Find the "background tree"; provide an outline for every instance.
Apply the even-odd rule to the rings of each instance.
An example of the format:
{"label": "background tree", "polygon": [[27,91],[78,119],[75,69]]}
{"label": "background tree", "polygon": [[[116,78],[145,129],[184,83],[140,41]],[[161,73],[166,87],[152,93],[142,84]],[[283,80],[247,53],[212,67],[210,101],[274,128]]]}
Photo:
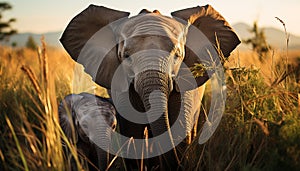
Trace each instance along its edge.
{"label": "background tree", "polygon": [[16,43],[15,41],[11,43],[12,48],[13,47],[17,47],[17,41]]}
{"label": "background tree", "polygon": [[10,36],[16,33],[17,31],[15,29],[11,28],[11,23],[15,22],[16,20],[15,18],[11,18],[7,21],[3,21],[3,15],[2,15],[4,11],[12,9],[12,7],[9,3],[5,2],[0,2],[0,41],[3,40],[8,40],[9,36]]}
{"label": "background tree", "polygon": [[26,47],[33,50],[36,50],[37,46],[35,41],[31,35],[28,37],[28,39],[26,43]]}
{"label": "background tree", "polygon": [[243,39],[244,43],[249,44],[252,46],[253,51],[255,51],[258,55],[261,62],[263,58],[266,54],[266,53],[270,51],[271,47],[267,42],[266,39],[265,34],[263,29],[259,29],[257,25],[257,24],[256,20],[253,24],[253,28],[249,31],[255,35],[251,38],[244,40]]}

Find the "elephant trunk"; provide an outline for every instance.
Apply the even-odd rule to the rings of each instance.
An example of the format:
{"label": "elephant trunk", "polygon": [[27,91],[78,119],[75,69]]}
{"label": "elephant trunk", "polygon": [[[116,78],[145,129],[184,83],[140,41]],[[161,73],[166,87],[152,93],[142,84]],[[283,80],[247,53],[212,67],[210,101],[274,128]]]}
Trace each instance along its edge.
{"label": "elephant trunk", "polygon": [[96,147],[96,151],[98,160],[98,164],[99,170],[106,170],[107,167],[109,163],[109,152],[111,140],[111,136],[112,130],[110,127],[100,126],[97,129],[98,134],[92,139],[94,140],[92,140]]}
{"label": "elephant trunk", "polygon": [[170,79],[168,74],[164,73],[154,70],[147,70],[137,75],[135,83],[135,87],[137,92],[142,100],[147,113],[148,122],[150,123],[150,130],[152,133],[153,137],[157,137],[163,134],[162,138],[157,139],[154,143],[158,152],[163,148],[171,145],[171,147],[175,150],[170,152],[165,154],[166,160],[170,163],[163,163],[170,165],[172,161],[178,161],[176,152],[171,132],[170,128],[170,124],[168,116],[168,98],[171,90],[170,83]]}
{"label": "elephant trunk", "polygon": [[[135,83],[135,89],[141,98],[144,104],[145,109],[148,110],[151,108],[149,98],[151,93],[155,91],[158,93],[160,92],[162,96],[166,96],[166,98],[167,98],[170,92],[169,85],[169,79],[167,74],[154,70],[148,70],[142,72],[137,75]],[[167,111],[167,99],[164,99],[163,103],[166,103],[166,108],[165,108]],[[160,103],[162,102],[161,100]]]}

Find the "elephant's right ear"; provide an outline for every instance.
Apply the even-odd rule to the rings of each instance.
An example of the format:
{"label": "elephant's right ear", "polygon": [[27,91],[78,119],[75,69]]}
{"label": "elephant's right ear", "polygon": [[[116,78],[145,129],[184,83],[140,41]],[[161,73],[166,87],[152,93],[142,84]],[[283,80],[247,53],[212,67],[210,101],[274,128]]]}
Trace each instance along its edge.
{"label": "elephant's right ear", "polygon": [[[109,88],[112,75],[119,64],[117,56],[117,51],[116,46],[117,44],[114,32],[113,31],[113,27],[108,25],[120,19],[124,18],[128,18],[129,14],[128,12],[124,12],[111,9],[101,6],[91,5],[83,11],[72,19],[65,30],[60,40],[62,44],[66,50],[74,60],[81,64],[85,67],[85,71],[92,76],[93,80],[102,86]],[[108,66],[103,66],[106,68],[101,70],[100,64],[102,65],[110,65]],[[101,56],[104,59],[99,59],[99,53]],[[96,62],[101,61],[101,64]],[[96,38],[94,35],[97,33]],[[97,74],[101,71],[100,75]]]}
{"label": "elephant's right ear", "polygon": [[[237,46],[241,42],[236,34],[233,29],[221,14],[215,10],[211,5],[207,5],[205,6],[199,6],[195,7],[172,12],[171,15],[180,22],[188,23],[189,27],[187,33],[186,44],[185,49],[186,53],[184,61],[188,68],[193,68],[195,64],[203,64],[221,61],[219,58],[221,53],[222,53],[225,58],[230,56],[230,54]],[[206,82],[209,78],[209,75],[206,71],[203,75],[196,78],[197,86],[200,86]],[[186,70],[181,72],[187,72]],[[182,67],[185,69],[187,67]]]}
{"label": "elephant's right ear", "polygon": [[[174,17],[176,17],[188,22],[201,31],[215,47],[221,46],[219,47],[225,57],[229,57],[230,54],[241,42],[231,26],[220,13],[215,10],[210,4],[205,6],[200,6],[182,10],[173,12],[170,14]],[[191,33],[187,33],[193,36],[198,36]],[[187,41],[189,41],[188,39],[187,37]]]}

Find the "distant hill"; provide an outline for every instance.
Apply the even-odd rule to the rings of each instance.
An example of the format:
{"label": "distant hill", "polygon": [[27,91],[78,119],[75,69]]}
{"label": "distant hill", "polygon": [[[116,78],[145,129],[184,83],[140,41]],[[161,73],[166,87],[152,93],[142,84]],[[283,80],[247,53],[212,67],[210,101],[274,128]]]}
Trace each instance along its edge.
{"label": "distant hill", "polygon": [[12,36],[10,38],[9,42],[0,42],[0,44],[4,45],[8,45],[9,47],[14,41],[17,45],[17,47],[21,47],[25,46],[25,45],[27,41],[29,36],[32,36],[36,43],[39,45],[41,44],[40,41],[42,36],[44,36],[46,43],[49,46],[62,48],[62,46],[59,41],[59,37],[60,39],[62,32],[60,31],[56,31],[58,32],[50,32],[42,34],[28,33],[19,33]]}
{"label": "distant hill", "polygon": [[[265,27],[267,28],[261,28],[264,30],[267,41],[272,47],[282,49],[286,47],[286,36],[284,31],[275,28],[269,27]],[[243,40],[253,37],[249,30],[253,27],[244,23],[237,23],[232,26],[242,41]],[[290,34],[289,43],[289,49],[299,49],[300,51],[300,37],[292,34]],[[250,48],[243,44],[238,47],[241,49]]]}
{"label": "distant hill", "polygon": [[[10,45],[14,42],[16,42],[18,47],[26,46],[25,45],[29,36],[32,35],[37,44],[40,44],[40,39],[42,35],[44,35],[47,45],[50,46],[62,48],[62,46],[59,41],[60,36],[61,38],[62,31],[59,31],[55,32],[51,32],[42,34],[26,33],[21,33],[14,35],[10,38],[10,41],[5,43],[1,42],[0,43],[1,44]],[[281,48],[279,49],[285,48],[286,44],[286,40],[284,31],[275,28],[269,27],[265,28],[261,28],[264,29],[267,40],[267,41],[272,47],[277,48]],[[244,23],[237,23],[233,25],[232,25],[241,40],[244,40],[249,38],[253,36],[252,35],[249,30],[253,27]],[[300,37],[292,34],[290,34],[289,48],[292,49],[300,49]],[[242,45],[239,45],[239,49],[243,50],[244,49],[250,49],[251,47],[244,44],[240,44]]]}

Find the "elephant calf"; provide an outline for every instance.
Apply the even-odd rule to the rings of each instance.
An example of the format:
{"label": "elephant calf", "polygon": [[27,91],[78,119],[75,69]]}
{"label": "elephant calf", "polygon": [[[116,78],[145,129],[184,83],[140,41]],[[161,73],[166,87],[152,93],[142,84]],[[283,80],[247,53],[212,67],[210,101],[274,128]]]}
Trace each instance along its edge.
{"label": "elephant calf", "polygon": [[[59,113],[59,122],[64,133],[71,143],[76,145],[78,151],[81,164],[88,164],[89,170],[98,170],[94,167],[99,167],[100,170],[105,170],[109,161],[109,154],[108,152],[111,138],[111,134],[114,130],[116,126],[116,111],[112,104],[107,99],[96,96],[91,94],[85,93],[79,94],[71,94],[66,96],[61,102],[58,109]],[[79,170],[76,168],[76,164],[72,158],[71,166],[70,170]],[[67,156],[71,154],[67,152]]]}

